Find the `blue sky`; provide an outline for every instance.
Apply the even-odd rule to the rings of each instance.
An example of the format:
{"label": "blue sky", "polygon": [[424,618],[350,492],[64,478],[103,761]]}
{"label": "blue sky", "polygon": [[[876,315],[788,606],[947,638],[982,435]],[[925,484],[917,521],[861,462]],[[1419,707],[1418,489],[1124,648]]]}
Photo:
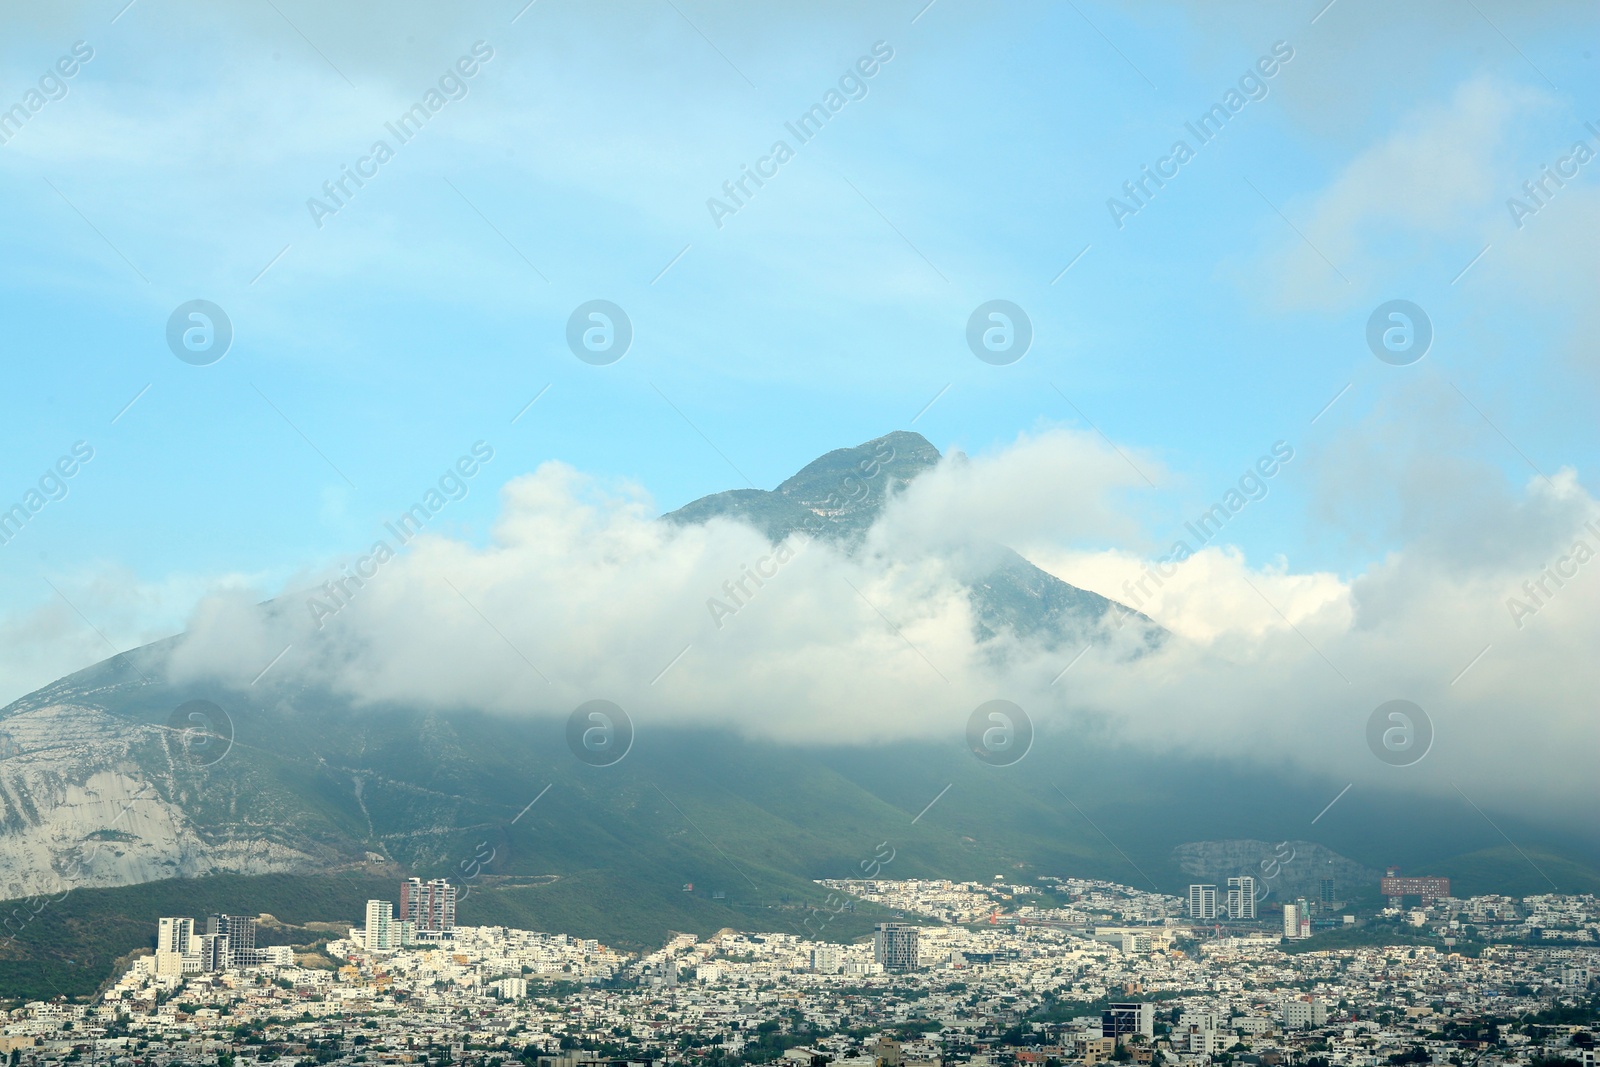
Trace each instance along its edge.
{"label": "blue sky", "polygon": [[[902,428],[977,455],[1056,428],[1101,431],[1142,469],[1139,484],[1116,491],[1139,528],[1121,548],[1152,554],[1279,439],[1298,457],[1227,533],[1248,561],[1350,579],[1410,545],[1516,537],[1490,520],[1540,476],[1587,478],[1596,446],[1592,223],[1600,216],[1592,161],[1517,227],[1505,202],[1582,140],[1600,153],[1594,11],[1574,3],[1298,3],[838,4],[782,13],[679,0],[595,10],[555,0],[442,13],[423,3],[344,11],[288,0],[220,12],[195,3],[114,0],[10,16],[0,47],[0,107],[18,102],[81,40],[94,56],[1,147],[7,388],[0,392],[0,504],[16,502],[80,439],[95,455],[0,553],[6,634],[39,646],[5,665],[8,699],[70,667],[180,627],[204,592],[235,579],[269,594],[365,544],[478,439],[496,452],[441,527],[480,543],[500,510],[499,487],[549,460],[644,487],[661,510],[746,481],[767,489],[822,452]],[[1138,213],[1117,225],[1106,205],[1279,44],[1294,56]],[[1363,337],[1372,309],[1395,297],[1422,305],[1436,332],[1426,359],[1400,368],[1376,360]],[[563,336],[572,309],[597,297],[625,308],[636,336],[620,362],[594,367],[575,358]],[[967,316],[989,299],[1013,300],[1033,322],[1032,349],[1009,367],[981,363],[965,345]],[[205,367],[175,359],[163,336],[173,308],[195,298],[225,308],[236,335],[224,359]],[[894,54],[807,144],[784,129],[882,41]],[[478,42],[494,53],[405,145],[385,129]],[[795,156],[719,228],[706,202],[782,138]],[[306,202],[384,137],[396,150],[374,177],[319,227]],[[1061,538],[1061,554],[1111,548],[1089,536]]]}

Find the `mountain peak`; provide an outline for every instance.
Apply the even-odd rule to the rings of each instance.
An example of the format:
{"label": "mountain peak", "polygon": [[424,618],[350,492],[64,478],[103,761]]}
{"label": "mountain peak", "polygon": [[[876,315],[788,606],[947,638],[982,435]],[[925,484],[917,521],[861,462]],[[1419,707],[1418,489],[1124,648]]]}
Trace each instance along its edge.
{"label": "mountain peak", "polygon": [[[811,462],[773,490],[736,489],[701,498],[663,517],[674,525],[697,525],[721,517],[746,521],[776,543],[798,534],[830,540],[849,551],[858,545],[881,514],[890,497],[946,459],[927,439],[914,432],[896,431],[855,446],[833,450]],[[986,641],[1003,632],[1040,640],[1053,647],[1067,641],[1077,643],[1099,633],[1103,619],[1117,606],[1103,597],[1057,579],[1008,548],[997,546],[994,568],[968,582],[977,640]],[[1160,633],[1148,619],[1123,610]],[[951,460],[964,463],[965,455],[953,452]]]}
{"label": "mountain peak", "polygon": [[776,542],[800,530],[837,540],[861,537],[878,517],[889,496],[941,462],[940,451],[919,433],[895,431],[852,447],[835,449],[809,463],[773,490],[737,489],[702,497],[663,517],[676,525],[696,525],[717,517],[745,519]]}

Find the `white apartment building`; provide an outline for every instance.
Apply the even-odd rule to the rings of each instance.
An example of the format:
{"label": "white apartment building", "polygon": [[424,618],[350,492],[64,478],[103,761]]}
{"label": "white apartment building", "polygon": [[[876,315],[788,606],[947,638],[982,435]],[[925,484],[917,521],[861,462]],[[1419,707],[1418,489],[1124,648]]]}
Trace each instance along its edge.
{"label": "white apartment building", "polygon": [[1255,879],[1251,876],[1230,877],[1227,882],[1227,910],[1230,917],[1236,920],[1253,920],[1257,918],[1255,894],[1256,890]]}
{"label": "white apartment building", "polygon": [[1302,1029],[1322,1026],[1326,1024],[1328,1014],[1326,1001],[1315,998],[1296,998],[1283,1001],[1281,1009],[1284,1029]]}
{"label": "white apartment building", "polygon": [[158,922],[158,934],[156,951],[172,953],[182,956],[195,953],[194,941],[195,929],[194,919],[189,917],[161,917]]}
{"label": "white apartment building", "polygon": [[391,951],[399,947],[396,935],[398,932],[393,921],[393,904],[386,900],[369,900],[366,906],[365,927],[362,945],[370,951]]}

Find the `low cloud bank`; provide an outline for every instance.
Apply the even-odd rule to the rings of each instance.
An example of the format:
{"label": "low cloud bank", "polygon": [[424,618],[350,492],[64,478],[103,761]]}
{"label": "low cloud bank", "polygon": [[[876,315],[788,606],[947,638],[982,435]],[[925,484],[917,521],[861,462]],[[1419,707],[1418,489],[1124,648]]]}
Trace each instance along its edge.
{"label": "low cloud bank", "polygon": [[[319,583],[351,572],[333,567],[261,611],[258,596],[237,591],[204,599],[168,668],[174,681],[216,678],[243,689],[276,659],[257,687],[312,682],[358,701],[482,708],[505,714],[563,716],[586,699],[609,698],[630,711],[640,731],[675,724],[710,725],[786,742],[839,744],[961,738],[971,709],[992,698],[1015,700],[1038,724],[1039,755],[1088,735],[1164,753],[1231,754],[1340,779],[1450,793],[1458,785],[1478,802],[1556,816],[1588,800],[1596,729],[1589,695],[1597,691],[1593,652],[1600,630],[1600,509],[1570,471],[1483,497],[1473,538],[1441,540],[1422,527],[1408,544],[1353,575],[1296,572],[1285,559],[1254,565],[1235,547],[1211,544],[1180,563],[1158,588],[1146,582],[1138,607],[1174,634],[1155,653],[1136,654],[1139,636],[1105,618],[1087,649],[1048,649],[1007,634],[980,644],[966,587],[985,540],[1005,538],[1057,577],[1124,602],[1160,555],[1121,502],[1142,479],[1123,455],[1084,435],[1051,431],[985,456],[949,458],[891,502],[856,552],[796,536],[779,549],[741,522],[671,527],[637,487],[605,484],[553,462],[504,486],[502,512],[484,546],[424,533],[364,582]],[[1370,752],[1366,724],[1376,706],[1398,697],[1418,703],[1433,723],[1433,747],[1420,762],[1398,768]],[[316,610],[338,597],[337,613]]]}

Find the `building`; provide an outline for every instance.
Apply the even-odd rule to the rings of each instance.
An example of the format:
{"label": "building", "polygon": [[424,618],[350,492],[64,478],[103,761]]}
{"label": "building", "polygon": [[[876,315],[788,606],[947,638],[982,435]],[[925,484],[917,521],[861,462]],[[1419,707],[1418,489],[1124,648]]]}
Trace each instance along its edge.
{"label": "building", "polygon": [[399,916],[402,921],[411,922],[417,932],[443,932],[455,927],[457,888],[444,879],[436,879],[426,882],[414,877],[401,883]]}
{"label": "building", "polygon": [[227,935],[218,933],[207,933],[198,937],[200,970],[207,972],[218,972],[227,970],[231,964],[230,946]]}
{"label": "building", "polygon": [[1390,899],[1391,905],[1398,906],[1400,899],[1407,896],[1419,896],[1424,904],[1436,899],[1450,897],[1450,883],[1448,878],[1440,877],[1400,877],[1398,868],[1390,867],[1380,883],[1381,893]]}
{"label": "building", "polygon": [[1189,888],[1189,914],[1191,918],[1201,920],[1213,920],[1217,918],[1217,893],[1215,884],[1191,884]]}
{"label": "building", "polygon": [[158,934],[156,951],[176,954],[181,956],[193,954],[196,948],[193,944],[195,935],[194,920],[188,917],[163,917],[158,920]]}
{"label": "building", "polygon": [[812,951],[811,965],[814,972],[824,974],[835,974],[839,973],[841,961],[839,946],[828,944],[822,944],[815,947]]}
{"label": "building", "polygon": [[1186,1010],[1181,1015],[1171,1037],[1175,1049],[1185,1049],[1191,1054],[1208,1056],[1224,1049],[1229,1042],[1222,1028],[1228,1023],[1228,1017],[1216,1011],[1202,1011]]}
{"label": "building", "polygon": [[286,967],[295,965],[295,957],[292,947],[285,945],[260,947],[256,948],[257,963],[261,964]]}
{"label": "building", "polygon": [[493,982],[491,987],[495,993],[508,1000],[513,1000],[525,998],[527,994],[527,981],[519,977],[508,977]]}
{"label": "building", "polygon": [[1125,954],[1153,951],[1154,941],[1149,935],[1136,933],[1119,931],[1111,933],[1096,933],[1093,939],[1114,945]]}
{"label": "building", "polygon": [[1319,902],[1324,905],[1331,906],[1337,902],[1335,880],[1331,877],[1323,877],[1320,881],[1320,887]]}
{"label": "building", "polygon": [[888,972],[904,972],[915,970],[919,962],[918,932],[916,927],[907,923],[876,923],[874,930],[874,960]]}
{"label": "building", "polygon": [[1110,1061],[1116,1051],[1116,1041],[1111,1038],[1092,1036],[1092,1031],[1086,1031],[1075,1036],[1071,1042],[1074,1054],[1081,1058],[1084,1067],[1093,1067],[1097,1064]]}
{"label": "building", "polygon": [[391,951],[399,947],[399,931],[393,920],[393,905],[389,900],[373,900],[367,902],[366,907],[363,946],[370,951]]}
{"label": "building", "polygon": [[1326,1025],[1328,1014],[1327,1003],[1320,999],[1305,997],[1283,1001],[1281,1008],[1284,1029],[1302,1029]]}
{"label": "building", "polygon": [[1297,939],[1300,935],[1299,910],[1296,904],[1285,903],[1283,907],[1283,937],[1287,939]]}
{"label": "building", "polygon": [[1257,919],[1255,879],[1251,876],[1230,877],[1227,882],[1227,909],[1229,917],[1235,920],[1253,920]]}
{"label": "building", "polygon": [[1154,1039],[1154,1005],[1150,1003],[1112,1003],[1102,1014],[1102,1037],[1119,1041],[1133,1035],[1141,1035],[1148,1039]]}
{"label": "building", "polygon": [[256,918],[251,916],[235,916],[224,914],[213,914],[207,918],[207,936],[221,936],[226,941],[221,951],[225,964],[221,967],[204,967],[205,970],[218,970],[234,967],[250,966],[256,964]]}
{"label": "building", "polygon": [[201,969],[201,962],[198,954],[191,955],[159,950],[155,955],[153,972],[156,977],[180,977],[185,974],[198,973]]}

